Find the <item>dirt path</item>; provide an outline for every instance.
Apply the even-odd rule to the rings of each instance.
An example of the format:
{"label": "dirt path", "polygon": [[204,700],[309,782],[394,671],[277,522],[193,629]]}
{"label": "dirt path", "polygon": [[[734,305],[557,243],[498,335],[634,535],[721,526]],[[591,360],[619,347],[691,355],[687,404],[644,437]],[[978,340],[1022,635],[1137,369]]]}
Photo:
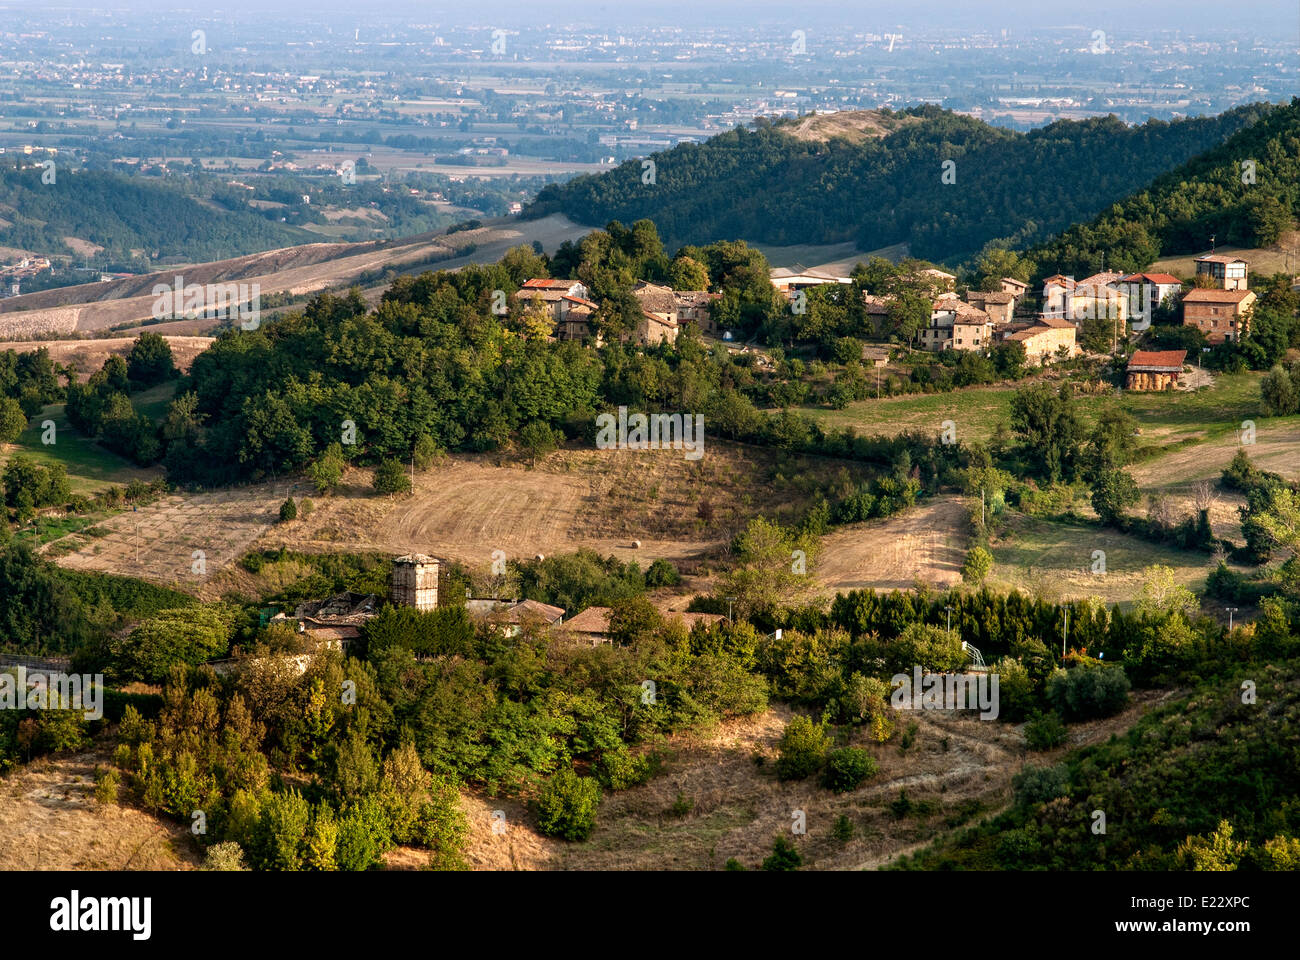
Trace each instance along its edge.
{"label": "dirt path", "polygon": [[919,581],[946,587],[960,580],[960,572],[967,546],[966,507],[959,497],[944,497],[931,500],[898,516],[838,528],[823,539],[815,573],[825,595],[870,587],[880,590],[907,589]]}

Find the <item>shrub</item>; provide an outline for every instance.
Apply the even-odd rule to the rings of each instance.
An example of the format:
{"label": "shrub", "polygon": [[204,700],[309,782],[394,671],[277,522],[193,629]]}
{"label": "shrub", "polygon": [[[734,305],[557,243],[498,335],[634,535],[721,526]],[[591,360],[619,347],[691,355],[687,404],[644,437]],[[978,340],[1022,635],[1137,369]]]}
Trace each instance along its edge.
{"label": "shrub", "polygon": [[1117,666],[1080,666],[1072,669],[1055,671],[1048,681],[1045,695],[1051,704],[1066,720],[1078,720],[1110,716],[1120,711],[1127,702],[1130,683],[1122,668]]}
{"label": "shrub", "polygon": [[805,779],[818,771],[825,761],[830,742],[824,724],[814,724],[807,716],[797,715],[787,725],[778,744],[778,757],[776,763],[777,776],[781,780]]}
{"label": "shrub", "polygon": [[209,871],[233,872],[246,870],[243,851],[239,844],[233,841],[228,841],[215,844],[206,850],[203,869]]}
{"label": "shrub", "polygon": [[404,468],[402,463],[392,458],[381,462],[375,470],[373,481],[373,486],[376,492],[390,495],[409,492],[411,488],[411,481]]}
{"label": "shrub", "polygon": [[823,786],[836,792],[848,792],[854,790],[876,773],[876,761],[865,749],[854,747],[846,747],[839,749],[831,750],[827,755],[822,777]]}
{"label": "shrub", "polygon": [[778,836],[774,842],[772,854],[765,858],[762,864],[762,869],[766,871],[792,871],[798,869],[802,864],[803,860],[791,841],[784,837]]}
{"label": "shrub", "polygon": [[547,836],[558,836],[571,841],[582,841],[589,837],[595,826],[596,813],[601,799],[600,786],[594,778],[580,777],[572,769],[564,768],[545,782],[538,795],[535,804],[540,829]]}
{"label": "shrub", "polygon": [[832,829],[832,836],[836,839],[842,842],[847,842],[853,838],[855,830],[853,822],[845,815],[840,815],[837,819]]}
{"label": "shrub", "polygon": [[724,869],[727,871],[746,871],[747,869],[742,863],[735,858],[730,858],[726,861]]}
{"label": "shrub", "polygon": [[1025,726],[1026,741],[1031,750],[1042,751],[1054,748],[1064,743],[1067,738],[1067,731],[1059,716],[1054,712],[1037,713]]}
{"label": "shrub", "polygon": [[1015,802],[1022,805],[1044,802],[1068,795],[1070,778],[1068,770],[1063,763],[1049,767],[1029,765],[1014,777],[1012,782]]}
{"label": "shrub", "polygon": [[617,791],[646,783],[654,773],[654,762],[650,757],[634,755],[625,749],[604,751],[595,765],[597,775],[603,785],[608,789]]}
{"label": "shrub", "polygon": [[115,805],[118,801],[118,796],[120,781],[120,776],[117,770],[112,768],[97,770],[96,784],[94,794],[97,803],[104,806]]}
{"label": "shrub", "polygon": [[982,584],[992,569],[994,561],[990,552],[983,547],[975,546],[967,554],[962,570],[962,576],[965,583],[978,586]]}
{"label": "shrub", "polygon": [[281,505],[279,511],[279,520],[283,523],[296,519],[298,511],[297,506],[293,498],[290,496]]}

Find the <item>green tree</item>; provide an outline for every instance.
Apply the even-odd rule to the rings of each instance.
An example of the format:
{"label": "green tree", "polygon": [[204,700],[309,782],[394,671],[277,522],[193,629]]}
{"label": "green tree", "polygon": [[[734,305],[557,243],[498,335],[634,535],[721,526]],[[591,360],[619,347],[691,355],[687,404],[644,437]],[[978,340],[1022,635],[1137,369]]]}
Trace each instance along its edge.
{"label": "green tree", "polygon": [[146,387],[154,385],[179,376],[174,364],[173,355],[169,344],[164,337],[156,333],[145,331],[135,340],[127,358],[127,375],[131,382]]}
{"label": "green tree", "polygon": [[534,803],[540,831],[547,836],[557,836],[572,841],[582,841],[589,837],[594,828],[601,795],[599,784],[594,778],[578,776],[570,767],[564,767],[545,782],[540,789]]}
{"label": "green tree", "polygon": [[968,552],[963,565],[962,572],[963,579],[966,583],[978,586],[982,584],[992,570],[994,561],[990,552],[983,547],[975,546]]}
{"label": "green tree", "polygon": [[782,780],[805,779],[819,771],[825,762],[831,741],[824,724],[814,724],[810,718],[801,714],[793,717],[787,725],[778,744],[778,757],[776,763],[777,777]]}
{"label": "green tree", "polygon": [[373,486],[376,492],[392,495],[411,492],[411,481],[400,461],[393,459],[387,459],[380,462],[374,471]]}
{"label": "green tree", "polygon": [[0,443],[13,443],[26,428],[28,419],[19,401],[9,397],[0,397]]}

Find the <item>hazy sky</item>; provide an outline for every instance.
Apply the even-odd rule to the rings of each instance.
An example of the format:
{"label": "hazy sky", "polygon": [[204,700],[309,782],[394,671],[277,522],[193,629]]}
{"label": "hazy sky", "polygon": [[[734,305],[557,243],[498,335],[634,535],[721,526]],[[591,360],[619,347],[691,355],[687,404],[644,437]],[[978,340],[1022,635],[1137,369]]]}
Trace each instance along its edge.
{"label": "hazy sky", "polygon": [[110,0],[101,3],[71,0],[46,0],[38,5],[0,0],[0,11],[17,8],[30,15],[41,10],[114,9],[193,11],[203,16],[237,11],[242,16],[265,12],[351,20],[363,25],[368,16],[400,17],[421,23],[472,23],[478,21],[531,23],[589,21],[595,25],[663,23],[686,26],[721,21],[775,22],[870,28],[875,25],[948,26],[960,29],[1068,26],[1109,27],[1114,33],[1139,31],[1146,25],[1173,28],[1185,25],[1192,33],[1203,35],[1233,24],[1276,37],[1292,37],[1300,44],[1300,2],[1293,0],[1086,0],[853,0],[597,0],[528,0],[476,0],[472,3],[419,0],[217,0],[210,4],[169,0]]}

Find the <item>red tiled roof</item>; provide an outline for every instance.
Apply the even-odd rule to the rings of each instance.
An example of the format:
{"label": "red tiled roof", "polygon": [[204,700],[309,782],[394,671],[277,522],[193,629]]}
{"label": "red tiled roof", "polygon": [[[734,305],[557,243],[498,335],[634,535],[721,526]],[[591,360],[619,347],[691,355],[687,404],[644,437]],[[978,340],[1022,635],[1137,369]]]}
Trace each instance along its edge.
{"label": "red tiled roof", "polygon": [[1148,351],[1138,350],[1132,356],[1128,364],[1129,370],[1141,367],[1160,367],[1180,370],[1185,360],[1186,350]]}
{"label": "red tiled roof", "polygon": [[1123,278],[1123,282],[1132,282],[1147,281],[1152,283],[1164,285],[1169,284],[1180,284],[1181,282],[1178,278],[1166,273],[1136,273]]}
{"label": "red tiled roof", "polygon": [[1201,302],[1208,303],[1239,303],[1254,295],[1251,291],[1241,290],[1194,289],[1186,294],[1183,299],[1184,304]]}
{"label": "red tiled roof", "polygon": [[608,634],[610,624],[611,608],[607,607],[588,607],[563,624],[563,628],[574,632]]}

